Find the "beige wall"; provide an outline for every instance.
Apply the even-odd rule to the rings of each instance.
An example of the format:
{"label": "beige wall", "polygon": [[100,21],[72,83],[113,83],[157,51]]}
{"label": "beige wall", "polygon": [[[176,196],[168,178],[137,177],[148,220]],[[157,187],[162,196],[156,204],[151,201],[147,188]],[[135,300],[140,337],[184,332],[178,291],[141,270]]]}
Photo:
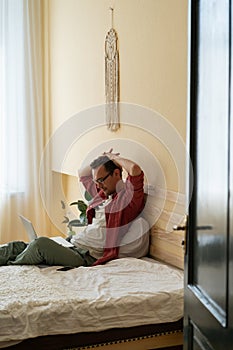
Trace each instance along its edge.
{"label": "beige wall", "polygon": [[[104,104],[105,100],[104,73],[104,39],[111,26],[110,6],[114,7],[114,27],[117,32],[120,58],[120,102],[135,104],[159,113],[177,129],[181,136],[185,141],[186,125],[187,52],[187,0],[60,0],[48,0],[49,20],[50,91],[50,114],[54,131],[72,116],[76,114],[81,118],[80,112],[92,107]],[[77,148],[82,152],[75,152],[77,165],[84,160],[85,154],[106,140],[126,139],[138,142],[158,158],[166,177],[167,187],[172,190],[177,190],[177,170],[174,161],[164,145],[159,144],[158,140],[146,130],[126,125],[122,119],[123,124],[120,130],[115,133],[108,131],[105,126],[100,126],[88,131],[77,142]],[[72,183],[68,186],[69,200],[76,200],[77,194]],[[126,149],[124,156],[134,156],[133,152]],[[156,121],[152,117],[151,124]],[[75,159],[71,157],[70,162]]]}
{"label": "beige wall", "polygon": [[49,0],[50,16],[50,48],[51,70],[51,104],[54,127],[56,127],[66,119],[81,110],[105,102],[104,95],[104,44],[105,36],[111,25],[109,7],[114,5],[114,26],[119,36],[120,66],[120,89],[121,101],[139,104],[154,109],[169,119],[184,137],[185,132],[187,47],[187,0],[56,0]]}

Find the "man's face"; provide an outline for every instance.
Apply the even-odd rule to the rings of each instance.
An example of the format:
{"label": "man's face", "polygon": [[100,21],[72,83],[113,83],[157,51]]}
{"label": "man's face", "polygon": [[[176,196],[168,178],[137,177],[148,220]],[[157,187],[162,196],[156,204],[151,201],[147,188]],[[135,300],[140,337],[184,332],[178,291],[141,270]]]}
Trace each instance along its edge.
{"label": "man's face", "polygon": [[104,165],[92,170],[92,174],[94,182],[96,183],[99,188],[103,190],[106,196],[108,196],[116,192],[116,186],[117,182],[121,179],[120,176],[120,171],[117,169],[114,170],[113,174],[112,174],[105,169]]}

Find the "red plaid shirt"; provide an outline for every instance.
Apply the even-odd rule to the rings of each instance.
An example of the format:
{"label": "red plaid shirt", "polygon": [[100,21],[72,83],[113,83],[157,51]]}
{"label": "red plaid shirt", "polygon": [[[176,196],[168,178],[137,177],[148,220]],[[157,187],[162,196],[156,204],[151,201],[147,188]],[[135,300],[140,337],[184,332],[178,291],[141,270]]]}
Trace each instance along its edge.
{"label": "red plaid shirt", "polygon": [[[119,245],[123,237],[128,230],[130,224],[142,211],[144,207],[144,190],[143,186],[144,182],[144,175],[142,171],[141,174],[137,176],[132,176],[128,175],[124,187],[117,193],[113,193],[112,200],[105,208],[106,226],[106,239],[103,257],[97,260],[94,265],[102,264],[113,259],[118,258]],[[97,187],[93,181],[92,176],[82,176],[80,179],[86,189],[93,198],[87,210],[87,214],[88,224],[91,224],[94,216],[95,218],[95,208],[107,199],[103,191]]]}

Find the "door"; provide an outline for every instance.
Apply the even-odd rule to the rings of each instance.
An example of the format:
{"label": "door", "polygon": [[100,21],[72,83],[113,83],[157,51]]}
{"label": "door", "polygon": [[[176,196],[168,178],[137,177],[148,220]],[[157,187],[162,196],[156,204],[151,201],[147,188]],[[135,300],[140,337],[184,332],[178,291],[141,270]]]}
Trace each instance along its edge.
{"label": "door", "polygon": [[232,188],[233,174],[231,169],[232,159],[232,129],[231,116],[233,107],[232,102],[233,81],[231,77],[231,66],[233,68],[231,40],[232,21],[230,0],[200,0],[198,1],[190,1],[189,14],[190,31],[189,36],[190,49],[189,124],[190,153],[193,169],[193,182],[190,176],[190,190],[191,200],[189,208],[185,262],[185,307],[184,330],[184,349],[189,350],[210,349],[219,350],[233,350],[233,263]]}

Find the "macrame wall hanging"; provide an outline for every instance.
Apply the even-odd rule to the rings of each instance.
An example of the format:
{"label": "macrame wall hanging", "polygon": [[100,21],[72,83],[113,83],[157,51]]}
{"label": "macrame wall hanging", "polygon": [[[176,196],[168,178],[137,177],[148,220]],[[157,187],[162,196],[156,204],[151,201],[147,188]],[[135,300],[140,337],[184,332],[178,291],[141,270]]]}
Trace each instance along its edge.
{"label": "macrame wall hanging", "polygon": [[113,8],[110,8],[111,20],[111,28],[108,32],[106,36],[105,43],[105,81],[106,111],[106,121],[108,129],[112,131],[116,131],[120,128],[119,109],[119,55],[117,41],[117,34],[113,26]]}

